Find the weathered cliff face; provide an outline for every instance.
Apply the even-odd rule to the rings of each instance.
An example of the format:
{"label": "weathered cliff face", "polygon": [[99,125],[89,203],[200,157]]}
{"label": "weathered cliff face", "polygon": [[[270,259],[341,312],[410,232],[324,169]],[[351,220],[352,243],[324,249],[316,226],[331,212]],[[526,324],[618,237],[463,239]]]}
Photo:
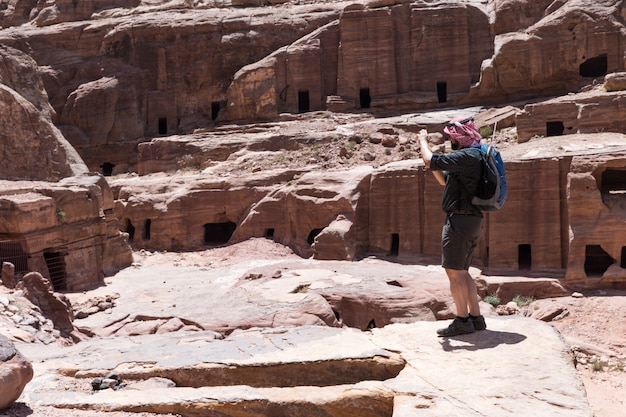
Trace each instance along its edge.
{"label": "weathered cliff face", "polygon": [[[623,30],[622,3],[612,0],[588,7],[580,1],[550,3],[514,1],[421,2],[372,1],[360,4],[334,3],[299,5],[288,3],[269,8],[243,2],[249,8],[214,7],[206,3],[153,2],[111,4],[114,8],[77,3],[73,12],[62,2],[37,3],[31,19],[35,24],[1,30],[0,40],[31,55],[26,75],[12,77],[13,90],[3,90],[6,113],[43,115],[42,128],[30,133],[31,140],[14,142],[15,154],[46,155],[45,164],[13,159],[8,178],[58,180],[86,168],[65,143],[59,129],[83,157],[90,170],[112,175],[135,170],[141,177],[116,179],[113,192],[102,185],[104,223],[98,220],[96,236],[116,236],[117,220],[136,247],[173,250],[191,249],[269,235],[307,257],[354,259],[365,253],[438,255],[441,214],[437,203],[442,190],[417,164],[382,166],[389,162],[419,157],[407,136],[422,126],[436,132],[450,116],[444,112],[421,124],[395,120],[392,128],[361,132],[336,125],[323,131],[314,122],[293,132],[283,124],[216,126],[215,121],[250,119],[288,120],[280,114],[319,111],[320,117],[335,118],[326,108],[420,110],[576,91],[579,84],[624,67],[620,37]],[[558,162],[540,157],[510,162],[512,189],[506,211],[492,215],[477,258],[492,269],[523,268],[562,270],[568,265],[568,222],[566,192],[570,159],[557,155]],[[596,91],[526,106],[516,119],[520,143],[536,135],[551,135],[556,111],[561,134],[624,129],[621,112],[622,90],[614,85],[610,92]],[[302,154],[308,145],[336,150],[345,168],[341,174],[315,171],[327,168],[325,157]],[[36,190],[24,212],[41,203],[49,213],[64,212],[64,200]],[[354,167],[353,147],[377,141],[389,159],[358,153],[363,170]],[[536,209],[529,190],[537,185],[544,194],[539,215],[530,214]],[[540,172],[527,188],[525,172],[530,165]],[[502,223],[516,236],[500,245]],[[77,194],[95,195],[91,178]],[[42,78],[31,88],[27,78],[36,70]],[[296,152],[300,166],[279,159]],[[119,236],[108,257],[125,245]],[[14,75],[24,66],[5,61]],[[60,11],[57,18],[35,20],[40,16],[54,16],[48,7]],[[244,171],[219,168],[230,164],[246,166]],[[14,118],[15,128],[17,132],[28,118]],[[97,204],[86,211],[102,220]],[[41,146],[39,153],[25,152],[23,146]],[[58,137],[58,141],[35,141],[42,135]],[[57,214],[42,222],[49,227],[59,219]],[[157,172],[171,172],[185,171],[170,178]],[[336,139],[347,141],[341,148],[334,147]],[[46,249],[33,242],[39,254]]]}
{"label": "weathered cliff face", "polygon": [[551,95],[559,95],[576,88],[587,80],[624,69],[624,47],[619,40],[623,37],[624,27],[621,2],[609,2],[591,5],[587,2],[571,1],[562,4],[559,8],[546,10],[546,16],[524,31],[504,33],[496,36],[494,43],[495,55],[483,63],[480,82],[473,88],[467,99],[474,100],[479,97],[495,99],[501,101],[508,98],[530,98]]}
{"label": "weathered cliff face", "polygon": [[573,158],[571,170],[567,178],[567,194],[570,224],[569,237],[569,255],[567,261],[567,280],[578,283],[591,287],[601,284],[610,285],[619,285],[623,280],[626,263],[626,186],[626,156],[621,143],[615,143],[613,150],[596,155],[580,155]]}
{"label": "weathered cliff face", "polygon": [[347,6],[337,20],[237,72],[228,91],[228,106],[220,118],[235,119],[271,118],[282,112],[298,112],[337,107],[342,109],[377,108],[400,108],[421,109],[447,105],[461,105],[492,103],[566,93],[589,79],[624,69],[624,48],[619,40],[625,30],[621,12],[621,3],[616,1],[590,6],[585,2],[575,1],[558,3],[542,2],[500,1],[490,3],[488,9],[475,2],[428,4],[417,2],[381,5],[374,3]]}
{"label": "weathered cliff face", "polygon": [[522,143],[536,136],[557,136],[567,134],[605,132],[622,132],[626,130],[626,113],[624,109],[626,97],[624,89],[613,91],[607,91],[605,84],[599,84],[597,88],[544,101],[526,105],[523,111],[518,114],[516,120],[518,131],[518,142]]}
{"label": "weathered cliff face", "polygon": [[30,57],[13,48],[0,46],[0,135],[2,139],[0,146],[0,152],[3,162],[0,167],[0,179],[15,179],[56,181],[64,177],[86,173],[87,169],[76,151],[53,124],[50,117],[55,113],[48,102],[41,78],[37,76],[37,65]]}
{"label": "weathered cliff face", "polygon": [[0,258],[14,264],[15,272],[20,276],[29,271],[38,271],[50,279],[56,290],[87,288],[101,282],[105,271],[112,271],[130,265],[131,251],[111,214],[113,203],[110,188],[102,176],[90,174],[82,159],[50,120],[54,112],[49,104],[34,61],[17,50],[4,46],[0,50],[0,64],[2,68],[0,83],[0,152],[3,161],[0,167]]}
{"label": "weathered cliff face", "polygon": [[154,8],[118,10],[96,15],[94,19],[39,28],[28,26],[11,28],[0,32],[2,42],[28,52],[38,63],[50,101],[57,114],[56,123],[70,142],[77,148],[92,171],[124,172],[136,169],[136,145],[147,137],[189,131],[202,126],[211,126],[226,102],[226,90],[235,72],[248,63],[259,60],[273,51],[337,17],[341,5],[331,4],[320,7],[314,5],[272,10],[265,8],[237,9],[199,9],[168,3],[170,10],[162,11]]}
{"label": "weathered cliff face", "polygon": [[222,117],[228,119],[271,118],[282,112],[300,112],[327,108],[336,97],[348,108],[402,108],[419,109],[457,103],[480,78],[481,61],[492,56],[493,46],[488,14],[481,7],[468,3],[439,3],[432,5],[421,2],[400,2],[383,6],[373,3],[350,5],[343,10],[339,19],[282,48],[261,61],[245,67],[236,74],[228,92],[228,105]]}
{"label": "weathered cliff face", "polygon": [[349,111],[365,108],[418,110],[436,107],[490,103],[571,92],[573,87],[595,77],[624,69],[624,49],[619,40],[624,29],[621,3],[616,0],[592,5],[579,1],[549,3],[515,0],[448,2],[365,1],[361,3],[323,2],[316,4],[282,3],[269,9],[264,2],[237,2],[238,8],[211,2],[121,0],[116,2],[9,2],[4,12],[6,27],[27,11],[32,24],[8,28],[0,32],[0,41],[30,54],[36,60],[55,114],[54,122],[82,156],[90,170],[106,174],[136,171],[137,145],[150,137],[189,132],[200,127],[212,127],[216,121],[273,119],[283,112],[303,112],[322,109]]}

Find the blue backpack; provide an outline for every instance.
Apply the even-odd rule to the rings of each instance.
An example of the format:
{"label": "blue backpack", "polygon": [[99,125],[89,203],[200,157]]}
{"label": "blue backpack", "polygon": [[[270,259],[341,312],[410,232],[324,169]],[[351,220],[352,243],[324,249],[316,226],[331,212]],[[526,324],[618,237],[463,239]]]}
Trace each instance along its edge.
{"label": "blue backpack", "polygon": [[482,174],[473,198],[471,204],[483,211],[494,211],[498,210],[503,206],[507,196],[508,190],[505,172],[504,163],[499,152],[492,146],[481,144],[480,149],[482,164]]}

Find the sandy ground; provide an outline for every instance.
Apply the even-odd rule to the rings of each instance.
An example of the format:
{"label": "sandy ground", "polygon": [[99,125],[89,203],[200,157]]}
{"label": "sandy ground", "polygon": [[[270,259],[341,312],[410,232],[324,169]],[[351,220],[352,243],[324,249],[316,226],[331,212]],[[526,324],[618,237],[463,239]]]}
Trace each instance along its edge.
{"label": "sandy ground", "polygon": [[[527,308],[536,309],[551,306],[563,308],[566,312],[558,319],[551,322],[559,331],[572,349],[573,360],[586,388],[588,399],[596,417],[622,417],[626,399],[626,372],[624,368],[626,359],[626,291],[599,291],[586,294],[581,298],[566,297],[537,300]],[[213,249],[199,252],[177,253],[139,251],[135,253],[135,262],[145,265],[155,265],[164,264],[184,266],[189,265],[218,265],[223,266],[234,265],[243,259],[299,259],[289,249],[262,239],[258,239],[227,247]],[[110,417],[127,416],[127,413],[108,413],[78,410],[63,410],[23,403],[19,401],[13,407],[0,413],[0,417],[20,417],[33,416],[56,417],[95,417],[105,414]],[[157,415],[149,413],[132,414],[138,417],[151,417]]]}
{"label": "sandy ground", "polygon": [[568,298],[541,300],[535,303],[541,305],[552,303],[565,308],[566,316],[550,323],[563,335],[566,341],[573,349],[573,355],[577,358],[576,367],[584,383],[588,398],[596,417],[620,417],[625,415],[626,404],[626,317],[626,291],[595,291],[587,294],[582,298]]}

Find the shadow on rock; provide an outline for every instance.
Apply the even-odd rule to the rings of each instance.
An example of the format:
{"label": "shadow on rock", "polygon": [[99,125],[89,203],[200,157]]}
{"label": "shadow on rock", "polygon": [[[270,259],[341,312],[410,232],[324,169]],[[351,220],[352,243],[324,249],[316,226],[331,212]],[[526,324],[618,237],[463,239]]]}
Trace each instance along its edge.
{"label": "shadow on rock", "polygon": [[473,333],[445,338],[441,340],[441,344],[444,351],[465,350],[471,351],[494,348],[502,344],[514,345],[523,341],[528,337],[518,333],[506,332],[489,330],[485,330]]}
{"label": "shadow on rock", "polygon": [[6,409],[0,411],[0,417],[24,417],[33,415],[33,410],[29,406],[25,404],[20,402],[12,403],[12,406]]}

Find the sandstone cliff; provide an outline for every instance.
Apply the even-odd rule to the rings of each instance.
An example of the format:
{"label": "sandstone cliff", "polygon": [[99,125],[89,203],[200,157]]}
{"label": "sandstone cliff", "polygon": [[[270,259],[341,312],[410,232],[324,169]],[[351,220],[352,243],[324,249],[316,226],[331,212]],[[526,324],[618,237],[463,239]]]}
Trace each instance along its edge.
{"label": "sandstone cliff", "polygon": [[55,113],[50,104],[35,62],[21,51],[5,46],[0,46],[0,154],[3,160],[0,171],[0,255],[3,261],[11,262],[15,268],[14,272],[20,276],[30,271],[37,271],[49,278],[55,290],[87,288],[101,281],[105,272],[112,272],[131,263],[131,252],[117,226],[116,220],[110,216],[113,205],[111,190],[100,174],[91,174],[76,150],[72,147],[52,121]]}
{"label": "sandstone cliff", "polygon": [[[156,1],[107,3],[63,2],[36,3],[17,2],[5,10],[6,27],[23,21],[14,13],[32,6],[27,25],[8,27],[0,32],[5,51],[24,50],[34,61],[17,51],[5,64],[12,77],[3,102],[12,118],[3,126],[14,133],[40,119],[34,130],[14,136],[32,139],[13,141],[3,150],[28,159],[7,158],[7,178],[58,180],[86,169],[64,136],[85,160],[89,170],[109,175],[136,171],[140,177],[115,179],[112,193],[103,181],[86,181],[102,187],[102,206],[91,208],[99,235],[116,242],[103,252],[114,259],[110,268],[96,260],[96,269],[112,270],[129,262],[122,235],[117,232],[117,222],[136,248],[186,250],[265,236],[292,247],[298,254],[326,259],[357,259],[367,253],[437,256],[440,214],[436,204],[440,191],[418,162],[388,166],[389,162],[418,158],[411,134],[421,127],[438,130],[452,112],[436,112],[422,120],[407,115],[359,132],[364,124],[338,121],[329,109],[370,112],[419,110],[527,98],[536,101],[512,112],[520,143],[534,136],[624,130],[620,104],[623,90],[599,91],[538,103],[537,96],[577,91],[579,86],[623,68],[620,34],[623,29],[622,4],[611,0],[591,7],[579,1],[544,4],[510,0],[487,2],[383,2],[298,4],[286,2],[269,8],[244,2],[237,9],[225,4]],[[567,196],[571,158],[557,155],[558,161],[538,158],[510,162],[511,194],[505,210],[490,217],[477,260],[484,269],[565,272],[575,285],[619,282],[619,272],[601,281],[586,281],[585,276],[605,273],[612,264],[621,264],[623,242],[587,242],[570,254],[569,229],[576,229]],[[41,225],[68,225],[72,219],[86,221],[84,213],[75,217],[64,201],[31,195],[20,203],[25,213],[44,203],[51,214]],[[62,245],[33,244],[27,252],[63,254]],[[226,125],[223,120],[282,119],[279,123]],[[315,172],[330,168],[329,157],[348,169],[340,174]],[[517,234],[503,246],[499,231],[505,224]],[[147,173],[187,171],[183,176],[147,178]],[[529,203],[527,190],[539,187],[545,197]],[[316,110],[331,123],[311,123],[315,116]],[[539,174],[531,181],[524,174],[531,165]],[[305,153],[310,146],[337,151]],[[309,114],[291,120],[283,112]],[[501,117],[482,123],[486,127],[505,120]],[[607,176],[612,192],[622,188]],[[614,204],[610,210],[618,220],[622,216]],[[20,223],[15,214],[7,214],[14,225]],[[73,289],[86,286],[88,281],[69,285]],[[221,169],[230,164],[250,169]],[[482,107],[465,111],[480,115]],[[586,262],[575,261],[584,252]],[[12,197],[11,208],[21,199]],[[618,157],[611,166],[621,167]],[[379,144],[371,153],[366,147]]]}
{"label": "sandstone cliff", "polygon": [[[136,170],[137,145],[151,137],[190,132],[199,127],[213,127],[216,121],[272,119],[284,112],[303,112],[315,110],[413,110],[452,106],[493,103],[567,93],[594,78],[624,69],[623,46],[619,40],[624,27],[620,2],[614,0],[591,6],[586,1],[572,0],[565,2],[531,2],[516,0],[446,2],[392,1],[285,3],[243,2],[231,3],[174,1],[120,1],[116,2],[54,1],[43,4],[25,1],[12,3],[5,11],[1,42],[24,51],[36,60],[56,116],[54,121],[92,170],[109,174]],[[31,24],[9,27],[29,19]]]}

